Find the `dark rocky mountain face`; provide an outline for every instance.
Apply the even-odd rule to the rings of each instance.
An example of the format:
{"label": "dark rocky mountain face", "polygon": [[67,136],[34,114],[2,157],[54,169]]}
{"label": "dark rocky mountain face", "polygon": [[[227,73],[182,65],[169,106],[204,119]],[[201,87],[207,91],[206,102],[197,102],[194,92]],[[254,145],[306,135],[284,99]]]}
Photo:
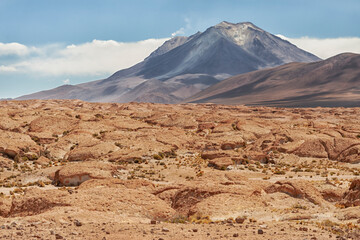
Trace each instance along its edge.
{"label": "dark rocky mountain face", "polygon": [[201,103],[236,104],[259,105],[290,107],[337,107],[341,106],[348,107],[360,107],[360,54],[344,53],[322,61],[311,63],[291,63],[277,67],[243,74],[232,77],[210,87],[187,99],[186,102]]}
{"label": "dark rocky mountain face", "polygon": [[130,68],[118,71],[108,78],[103,80],[77,85],[71,88],[68,95],[62,90],[58,96],[56,89],[21,97],[17,99],[29,99],[38,98],[42,99],[53,98],[76,98],[87,101],[114,102],[144,101],[149,102],[176,103],[222,80],[231,76],[260,69],[272,67],[291,62],[308,62],[319,61],[319,58],[298,48],[294,45],[267,32],[248,22],[235,24],[223,22],[215,26],[209,28],[203,33],[199,32],[189,37],[175,37],[167,41],[142,62]]}

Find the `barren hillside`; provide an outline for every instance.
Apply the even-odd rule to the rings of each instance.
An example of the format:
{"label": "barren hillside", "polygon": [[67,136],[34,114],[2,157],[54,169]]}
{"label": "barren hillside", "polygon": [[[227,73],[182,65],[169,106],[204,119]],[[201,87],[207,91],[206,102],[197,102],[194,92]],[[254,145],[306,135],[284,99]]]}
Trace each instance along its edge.
{"label": "barren hillside", "polygon": [[260,105],[286,107],[360,107],[360,55],[351,53],[343,53],[325,60],[312,63],[292,63],[283,65],[278,67],[261,70],[235,76],[214,85],[202,91],[187,99],[187,102],[203,103],[232,104]]}

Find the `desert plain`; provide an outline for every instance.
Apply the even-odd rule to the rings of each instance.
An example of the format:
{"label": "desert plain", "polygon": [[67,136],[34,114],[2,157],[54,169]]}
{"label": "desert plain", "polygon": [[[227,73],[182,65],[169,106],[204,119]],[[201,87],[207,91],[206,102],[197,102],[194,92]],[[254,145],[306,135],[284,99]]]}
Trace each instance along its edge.
{"label": "desert plain", "polygon": [[29,100],[25,101],[0,101],[0,239],[241,239],[360,239],[360,108],[280,108],[218,105],[212,104],[177,104],[173,105],[144,103],[91,103],[78,100]]}

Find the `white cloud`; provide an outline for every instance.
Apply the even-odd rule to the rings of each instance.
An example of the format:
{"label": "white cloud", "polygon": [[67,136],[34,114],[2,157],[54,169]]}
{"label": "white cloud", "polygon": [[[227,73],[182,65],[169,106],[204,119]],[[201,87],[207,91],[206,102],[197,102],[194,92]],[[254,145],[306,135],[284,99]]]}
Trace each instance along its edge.
{"label": "white cloud", "polygon": [[181,28],[173,33],[172,32],[171,37],[174,37],[178,35],[186,33],[185,32],[185,28],[181,27],[183,28]]}
{"label": "white cloud", "polygon": [[[103,41],[97,40],[81,44],[73,44],[66,46],[59,44],[54,44],[36,47],[28,46],[18,43],[0,43],[0,56],[6,57],[6,55],[16,55],[19,57],[11,60],[11,63],[7,62],[6,65],[0,65],[0,73],[9,73],[14,72],[43,77],[53,76],[58,77],[66,76],[65,79],[69,77],[84,77],[95,78],[99,76],[103,77],[111,74],[117,71],[131,66],[141,61],[164,42],[169,39],[149,39],[144,41],[134,42],[119,42],[112,40]],[[360,38],[345,38],[319,39],[306,37],[298,38],[289,38],[278,35],[301,48],[314,54],[322,58],[327,58],[343,52],[349,52],[360,53]],[[191,27],[190,21],[185,18],[186,26],[175,32],[173,36]]]}
{"label": "white cloud", "polygon": [[14,42],[12,43],[0,43],[0,56],[9,55],[14,55],[23,56],[29,54],[32,50],[36,50],[34,48],[30,48],[24,45],[19,43]]}
{"label": "white cloud", "polygon": [[11,66],[9,66],[1,65],[0,68],[0,73],[3,72],[15,72],[17,71],[15,67]]}
{"label": "white cloud", "polygon": [[329,38],[322,39],[318,38],[303,37],[299,38],[289,38],[282,35],[276,35],[279,37],[288,41],[292,43],[298,47],[314,54],[321,58],[325,59],[336,55],[341,53],[348,52],[356,53],[360,54],[360,38],[356,37]]}
{"label": "white cloud", "polygon": [[178,35],[182,35],[185,34],[186,31],[191,29],[191,22],[189,18],[184,18],[184,20],[186,24],[186,26],[184,27],[182,27],[176,31],[171,34],[171,37],[174,37]]}
{"label": "white cloud", "polygon": [[[17,51],[18,55],[23,55],[31,50],[35,53],[30,56],[24,57],[6,67],[3,67],[3,71],[6,70],[15,69],[19,72],[41,74],[47,76],[76,75],[77,76],[97,76],[107,74],[111,74],[121,69],[129,67],[141,61],[168,39],[149,39],[144,41],[134,42],[119,42],[112,40],[103,41],[101,40],[94,40],[91,42],[75,45],[62,46],[58,44],[39,47],[28,47],[24,45],[16,43],[12,43],[13,48],[12,53]],[[9,44],[1,44],[4,46]]]}

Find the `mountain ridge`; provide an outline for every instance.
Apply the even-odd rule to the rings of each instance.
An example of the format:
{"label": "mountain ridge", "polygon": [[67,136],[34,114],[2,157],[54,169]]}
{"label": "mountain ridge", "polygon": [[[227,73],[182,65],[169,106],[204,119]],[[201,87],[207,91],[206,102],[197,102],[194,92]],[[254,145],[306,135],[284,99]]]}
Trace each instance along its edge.
{"label": "mountain ridge", "polygon": [[315,107],[320,106],[324,107],[337,106],[360,107],[360,55],[351,53],[343,53],[319,62],[307,63],[290,63],[273,68],[260,70],[231,77],[200,92],[185,100],[185,102],[202,103],[208,102],[222,104],[235,104],[258,105],[289,107]]}
{"label": "mountain ridge", "polygon": [[[222,22],[214,26],[210,27],[203,32],[199,32],[189,37],[174,37],[166,42],[141,62],[129,68],[117,71],[106,79],[75,85],[67,94],[63,90],[57,95],[54,89],[24,96],[16,99],[31,99],[35,98],[46,99],[50,97],[57,98],[76,98],[87,101],[110,102],[120,102],[141,101],[167,103],[176,103],[188,97],[188,92],[190,88],[192,93],[197,93],[215,83],[234,75],[280,65],[286,63],[296,61],[309,62],[321,60],[314,55],[298,48],[294,45],[263,30],[249,22],[233,24],[226,22]],[[153,100],[149,95],[149,91],[143,88],[143,92],[140,92],[138,86],[149,80],[154,98]],[[195,83],[200,75],[202,79],[208,79],[200,84]]]}

